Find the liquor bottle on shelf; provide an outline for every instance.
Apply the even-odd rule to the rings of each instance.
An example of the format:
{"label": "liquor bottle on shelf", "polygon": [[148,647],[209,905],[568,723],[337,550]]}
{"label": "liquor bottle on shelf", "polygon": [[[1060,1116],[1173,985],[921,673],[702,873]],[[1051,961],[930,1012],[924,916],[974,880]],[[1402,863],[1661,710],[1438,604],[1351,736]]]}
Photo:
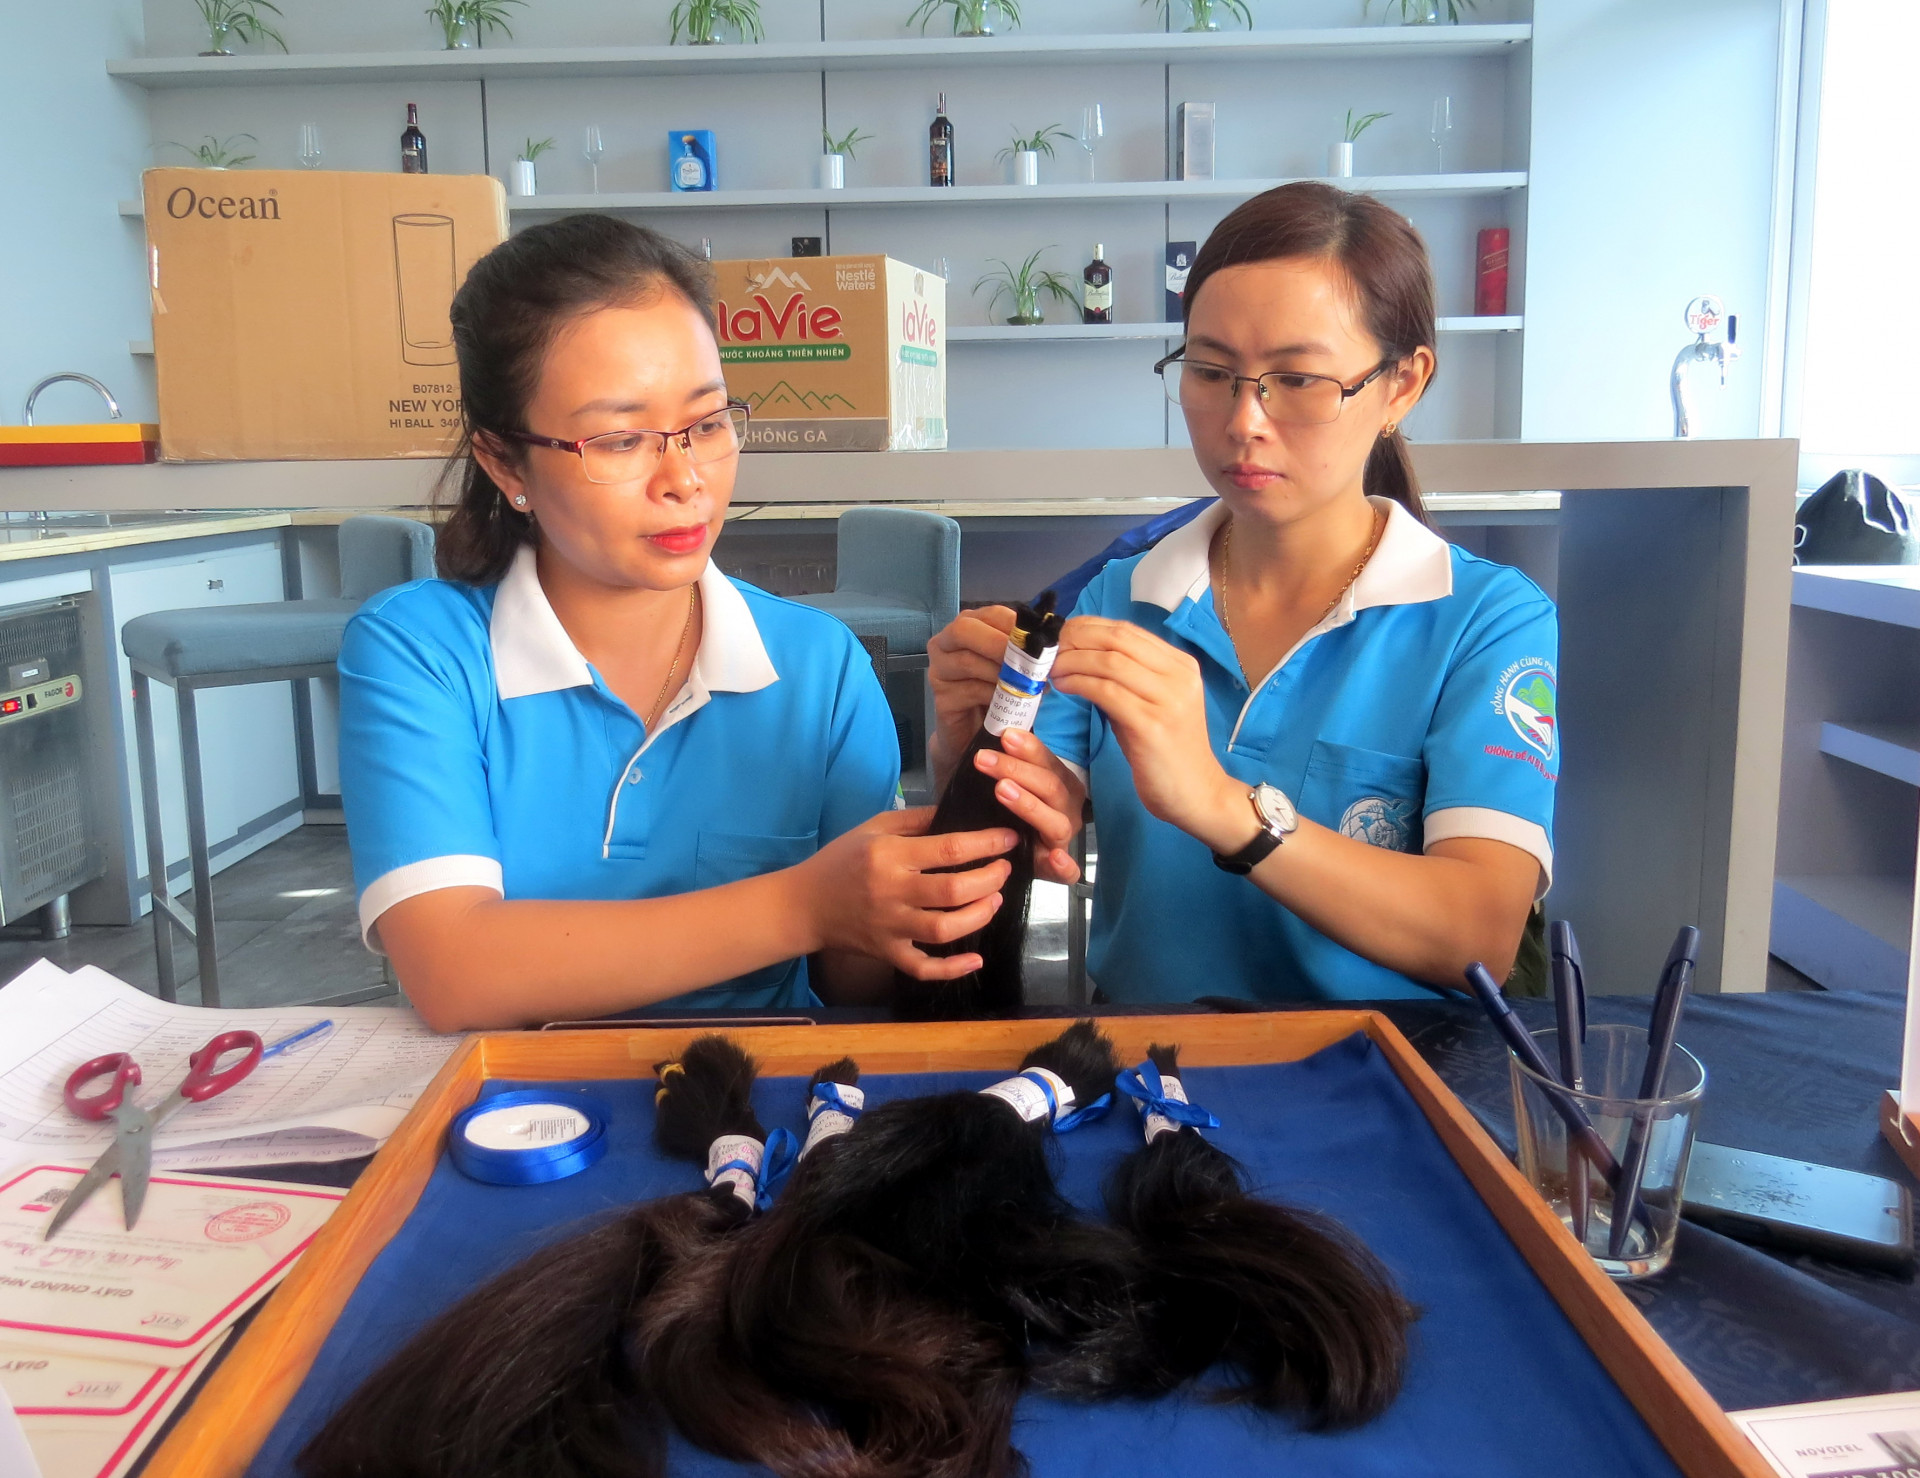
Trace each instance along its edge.
{"label": "liquor bottle on shelf", "polygon": [[1113,288],[1111,267],[1104,259],[1104,244],[1096,244],[1093,258],[1083,270],[1082,309],[1083,323],[1112,323]]}
{"label": "liquor bottle on shelf", "polygon": [[410,102],[407,106],[407,124],[400,141],[402,172],[412,174],[424,174],[429,172],[426,138],[418,125],[417,105]]}
{"label": "liquor bottle on shelf", "polygon": [[929,130],[929,182],[931,186],[945,187],[954,185],[954,128],[945,111],[945,93],[938,94],[937,112]]}

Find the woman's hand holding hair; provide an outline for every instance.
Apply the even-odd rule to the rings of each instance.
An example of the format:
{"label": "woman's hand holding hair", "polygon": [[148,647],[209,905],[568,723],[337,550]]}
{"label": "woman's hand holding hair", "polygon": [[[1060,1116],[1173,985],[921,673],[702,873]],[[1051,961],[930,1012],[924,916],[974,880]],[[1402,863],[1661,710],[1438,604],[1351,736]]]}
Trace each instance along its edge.
{"label": "woman's hand holding hair", "polygon": [[919,979],[951,979],[981,968],[977,953],[937,958],[916,947],[915,941],[945,944],[981,929],[1001,904],[999,889],[1011,871],[1007,862],[994,860],[1017,844],[1018,836],[1011,828],[927,836],[933,807],[883,813],[830,842],[811,858],[791,869],[815,937],[809,950],[847,950],[885,961]]}

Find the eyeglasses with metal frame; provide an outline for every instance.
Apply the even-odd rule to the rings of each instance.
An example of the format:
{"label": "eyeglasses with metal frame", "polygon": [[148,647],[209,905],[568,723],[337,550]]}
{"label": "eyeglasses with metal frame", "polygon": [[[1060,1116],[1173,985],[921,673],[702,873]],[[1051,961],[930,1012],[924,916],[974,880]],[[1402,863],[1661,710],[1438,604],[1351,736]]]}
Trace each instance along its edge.
{"label": "eyeglasses with metal frame", "polygon": [[1256,376],[1239,375],[1224,365],[1186,359],[1185,345],[1154,364],[1153,372],[1161,376],[1168,401],[1187,410],[1222,411],[1236,403],[1241,383],[1251,384],[1267,417],[1276,424],[1325,424],[1337,420],[1346,403],[1400,361],[1393,359],[1384,360],[1352,385],[1332,376],[1290,371],[1272,371]]}
{"label": "eyeglasses with metal frame", "polygon": [[599,484],[624,484],[649,477],[664,457],[668,442],[677,442],[689,461],[696,464],[716,462],[741,450],[751,413],[748,403],[731,399],[723,409],[710,412],[688,426],[672,431],[636,429],[615,431],[575,440],[558,439],[521,431],[499,431],[492,434],[511,441],[579,455],[587,480]]}

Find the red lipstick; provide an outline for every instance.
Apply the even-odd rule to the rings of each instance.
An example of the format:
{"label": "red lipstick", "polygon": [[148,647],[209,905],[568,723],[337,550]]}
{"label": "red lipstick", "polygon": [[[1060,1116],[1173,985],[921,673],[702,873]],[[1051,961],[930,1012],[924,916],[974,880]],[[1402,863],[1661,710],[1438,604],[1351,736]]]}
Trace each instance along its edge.
{"label": "red lipstick", "polygon": [[704,524],[695,524],[678,528],[665,530],[646,536],[649,543],[663,552],[675,555],[684,555],[698,551],[706,541],[709,528]]}

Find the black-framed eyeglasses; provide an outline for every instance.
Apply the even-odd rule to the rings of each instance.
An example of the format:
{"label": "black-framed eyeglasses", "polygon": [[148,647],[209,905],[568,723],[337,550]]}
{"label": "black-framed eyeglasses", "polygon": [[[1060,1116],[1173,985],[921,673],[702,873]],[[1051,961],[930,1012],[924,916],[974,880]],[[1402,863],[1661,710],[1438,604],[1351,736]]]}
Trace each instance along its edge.
{"label": "black-framed eyeglasses", "polygon": [[673,432],[637,429],[610,432],[576,440],[558,439],[521,431],[500,431],[493,434],[512,441],[579,455],[587,480],[600,484],[623,484],[648,478],[663,459],[668,442],[677,442],[690,461],[697,464],[719,461],[740,451],[752,410],[745,402],[733,400],[725,407]]}
{"label": "black-framed eyeglasses", "polygon": [[1185,345],[1153,365],[1154,372],[1161,376],[1168,399],[1182,409],[1226,414],[1236,402],[1240,383],[1251,384],[1267,417],[1277,424],[1326,424],[1338,419],[1345,404],[1399,362],[1395,359],[1384,360],[1352,385],[1335,377],[1294,371],[1274,371],[1256,376],[1239,375],[1228,367],[1205,361],[1186,360]]}

